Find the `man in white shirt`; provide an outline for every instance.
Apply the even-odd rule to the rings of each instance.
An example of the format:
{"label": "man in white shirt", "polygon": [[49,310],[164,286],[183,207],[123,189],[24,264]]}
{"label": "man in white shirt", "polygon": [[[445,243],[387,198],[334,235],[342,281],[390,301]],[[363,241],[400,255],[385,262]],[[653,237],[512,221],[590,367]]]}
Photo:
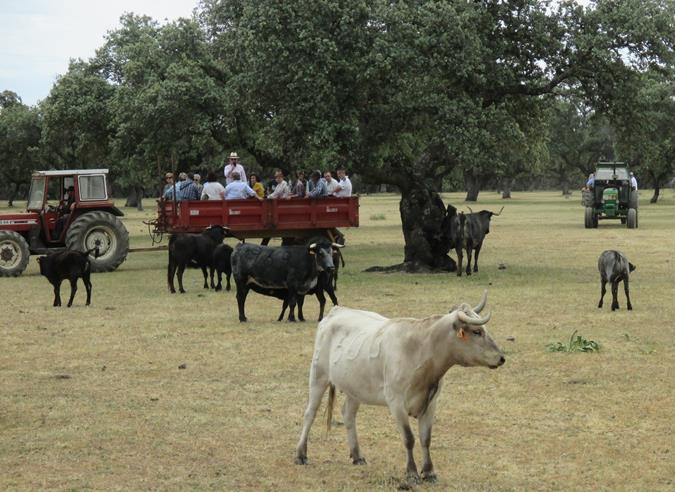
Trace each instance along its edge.
{"label": "man in white shirt", "polygon": [[335,190],[338,185],[337,181],[333,179],[330,171],[326,171],[324,174],[324,178],[328,195],[333,195]]}
{"label": "man in white shirt", "polygon": [[631,186],[636,192],[638,189],[638,185],[637,180],[634,175],[633,172],[630,172],[630,176]]}
{"label": "man in white shirt", "polygon": [[243,166],[239,162],[239,158],[236,152],[232,152],[229,157],[229,162],[224,168],[224,173],[226,180],[226,184],[231,184],[233,180],[233,173],[238,173],[240,180],[246,183],[247,181],[245,172]]}
{"label": "man in white shirt", "polygon": [[346,175],[344,168],[339,168],[337,171],[338,182],[334,192],[334,196],[339,197],[347,197],[351,196],[352,192],[352,185],[350,180]]}
{"label": "man in white shirt", "polygon": [[283,179],[284,177],[282,171],[277,171],[275,174],[276,185],[273,192],[267,196],[271,199],[286,199],[290,198],[291,191],[289,186],[287,182]]}

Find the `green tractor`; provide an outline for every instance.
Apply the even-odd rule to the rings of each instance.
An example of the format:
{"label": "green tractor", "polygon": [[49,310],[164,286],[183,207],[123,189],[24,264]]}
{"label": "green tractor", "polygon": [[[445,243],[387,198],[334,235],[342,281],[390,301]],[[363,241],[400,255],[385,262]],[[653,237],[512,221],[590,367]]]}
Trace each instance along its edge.
{"label": "green tractor", "polygon": [[618,219],[630,229],[638,228],[638,192],[631,186],[631,178],[627,165],[622,162],[599,162],[596,168],[593,185],[583,192],[582,202],[585,208],[585,228],[597,228],[599,220],[612,219]]}

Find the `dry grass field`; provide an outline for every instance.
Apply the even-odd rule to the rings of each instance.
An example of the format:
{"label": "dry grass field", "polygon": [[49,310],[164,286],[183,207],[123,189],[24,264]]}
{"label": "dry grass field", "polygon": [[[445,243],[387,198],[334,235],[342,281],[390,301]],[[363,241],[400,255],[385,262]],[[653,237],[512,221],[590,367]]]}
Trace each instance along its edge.
{"label": "dry grass field", "polygon": [[[94,275],[92,307],[84,307],[84,288],[78,292],[73,309],[51,307],[53,291],[33,260],[22,278],[0,278],[0,490],[396,490],[405,475],[405,452],[394,422],[386,408],[362,406],[356,422],[367,466],[351,466],[344,427],[338,424],[327,435],[321,409],[309,439],[309,466],[295,466],[293,460],[307,396],[307,380],[317,322],[276,323],[280,301],[251,294],[247,306],[248,324],[239,324],[234,292],[204,291],[200,271],[187,271],[186,295],[169,295],[166,285],[166,252],[132,253],[116,273]],[[422,317],[443,312],[459,301],[477,302],[484,288],[489,288],[490,332],[506,353],[507,363],[499,370],[452,368],[445,376],[430,448],[440,482],[413,486],[417,490],[511,491],[532,490],[675,490],[675,247],[675,195],[668,189],[660,204],[648,205],[649,191],[642,191],[639,230],[628,230],[617,222],[602,223],[597,230],[585,230],[578,192],[569,201],[554,193],[517,193],[505,203],[494,193],[483,192],[473,210],[506,208],[494,221],[480,257],[480,274],[459,278],[454,275],[364,274],[364,268],[401,262],[403,243],[396,195],[361,198],[361,228],[347,230],[346,267],[340,274],[338,297],[344,306],[373,310],[390,317]],[[599,280],[596,264],[600,252],[612,248],[622,249],[637,267],[631,278],[633,312],[626,311],[622,292],[619,311],[598,310]],[[573,331],[600,343],[600,353],[549,353],[546,344],[567,340]],[[130,211],[125,219],[134,247],[151,245],[142,220],[153,215],[150,199],[145,213]],[[306,301],[307,319],[316,320],[318,305],[313,298]],[[462,206],[463,194],[447,194],[445,200]]]}

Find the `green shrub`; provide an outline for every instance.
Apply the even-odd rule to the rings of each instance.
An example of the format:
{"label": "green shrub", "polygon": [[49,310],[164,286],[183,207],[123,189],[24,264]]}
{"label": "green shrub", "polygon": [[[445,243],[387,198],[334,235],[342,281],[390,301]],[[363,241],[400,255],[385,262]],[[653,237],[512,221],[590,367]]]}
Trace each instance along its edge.
{"label": "green shrub", "polygon": [[383,214],[382,213],[378,214],[375,214],[370,216],[370,220],[376,221],[379,220],[385,220],[386,218],[387,217]]}
{"label": "green shrub", "polygon": [[570,337],[568,344],[566,345],[561,342],[552,343],[547,345],[547,351],[552,352],[596,352],[600,350],[599,344],[595,341],[587,339],[580,335],[576,335],[577,331],[576,329]]}

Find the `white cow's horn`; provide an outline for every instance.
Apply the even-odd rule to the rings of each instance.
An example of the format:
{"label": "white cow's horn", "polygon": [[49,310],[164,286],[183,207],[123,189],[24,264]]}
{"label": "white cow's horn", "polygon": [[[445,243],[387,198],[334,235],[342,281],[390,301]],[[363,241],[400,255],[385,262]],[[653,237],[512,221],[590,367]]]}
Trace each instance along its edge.
{"label": "white cow's horn", "polygon": [[311,250],[316,249],[317,245],[317,243],[313,243],[309,245],[308,249]]}
{"label": "white cow's horn", "polygon": [[334,242],[332,243],[332,247],[337,248],[342,248],[346,245],[342,245]]}
{"label": "white cow's horn", "polygon": [[484,292],[479,304],[474,307],[473,310],[476,313],[480,313],[485,306],[487,301],[487,292],[488,294],[487,288]]}
{"label": "white cow's horn", "polygon": [[491,317],[490,311],[485,317],[477,317],[475,318],[462,311],[458,311],[458,318],[463,322],[470,325],[483,325],[487,323]]}

